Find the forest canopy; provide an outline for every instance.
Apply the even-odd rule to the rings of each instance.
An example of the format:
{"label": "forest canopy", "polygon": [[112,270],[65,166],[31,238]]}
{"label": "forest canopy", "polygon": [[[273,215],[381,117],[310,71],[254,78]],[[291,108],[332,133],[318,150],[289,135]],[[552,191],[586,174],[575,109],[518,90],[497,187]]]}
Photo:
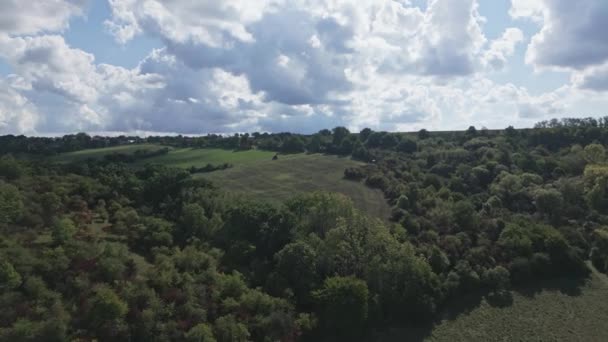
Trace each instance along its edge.
{"label": "forest canopy", "polygon": [[[0,136],[0,308],[0,341],[40,340],[195,341],[335,341],[374,340],[382,330],[430,324],[460,296],[481,295],[495,302],[508,303],[513,289],[556,277],[584,278],[589,271],[586,260],[601,272],[608,272],[608,118],[541,121],[534,129],[477,130],[474,126],[463,132],[439,132],[389,133],[364,129],[356,134],[341,126],[312,135],[255,133],[230,136],[174,137],[92,137],[83,133],[56,138]],[[362,166],[345,168],[343,177],[382,191],[392,208],[391,217],[383,220],[356,209],[350,197],[323,191],[300,194],[279,205],[225,191],[189,170],[134,162],[149,159],[149,151],[126,156],[113,155],[71,163],[56,163],[50,157],[65,152],[138,143],[155,144],[166,147],[159,155],[177,147],[269,150],[284,154],[308,152],[340,155],[365,162]],[[206,172],[224,172],[212,165]]]}

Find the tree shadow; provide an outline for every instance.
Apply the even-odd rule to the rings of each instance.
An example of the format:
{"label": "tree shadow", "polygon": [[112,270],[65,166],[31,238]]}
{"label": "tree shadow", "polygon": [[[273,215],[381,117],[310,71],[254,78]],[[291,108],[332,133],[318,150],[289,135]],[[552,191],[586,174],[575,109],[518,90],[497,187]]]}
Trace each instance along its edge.
{"label": "tree shadow", "polygon": [[590,279],[589,275],[570,278],[560,277],[556,278],[539,280],[532,283],[517,286],[513,288],[513,291],[528,298],[533,298],[544,291],[557,291],[568,296],[578,296],[582,294],[582,288]]}
{"label": "tree shadow", "polygon": [[484,301],[492,307],[501,309],[511,307],[514,302],[513,294],[518,294],[529,298],[533,298],[537,295],[544,291],[558,291],[568,296],[578,296],[582,294],[582,288],[587,284],[590,279],[590,274],[582,274],[571,278],[559,277],[550,279],[536,280],[528,284],[516,286],[510,290],[501,290],[489,292],[480,292],[457,297],[446,302],[437,317],[431,322],[422,324],[397,326],[397,324],[387,325],[385,328],[373,335],[372,341],[376,341],[401,342],[405,341],[420,342],[432,336],[433,330],[444,321],[453,321],[464,315],[468,314],[479,307]]}

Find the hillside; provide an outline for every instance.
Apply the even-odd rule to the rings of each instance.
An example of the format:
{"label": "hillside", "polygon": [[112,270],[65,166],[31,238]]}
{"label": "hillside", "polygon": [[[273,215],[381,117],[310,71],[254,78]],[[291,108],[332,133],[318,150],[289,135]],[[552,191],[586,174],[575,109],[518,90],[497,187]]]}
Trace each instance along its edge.
{"label": "hillside", "polygon": [[[388,219],[391,210],[380,190],[369,188],[359,182],[344,180],[344,169],[351,167],[359,167],[365,164],[345,157],[341,158],[329,155],[300,153],[281,155],[278,160],[272,160],[275,152],[254,149],[243,151],[213,148],[171,148],[166,154],[138,159],[130,165],[141,168],[148,164],[187,169],[204,167],[209,164],[214,165],[230,164],[231,168],[208,173],[197,173],[196,176],[211,180],[214,184],[227,191],[251,198],[255,198],[278,204],[301,193],[321,190],[344,194],[353,200],[356,207],[376,217]],[[105,157],[120,154],[131,156],[138,151],[158,151],[165,146],[149,144],[139,144],[99,149],[91,149],[61,154],[51,160],[65,163],[82,161],[90,158],[99,160]]]}
{"label": "hillside", "polygon": [[341,193],[351,198],[357,208],[376,217],[387,219],[390,214],[390,207],[387,203],[381,191],[369,188],[359,182],[355,182],[344,179],[344,168],[360,166],[364,163],[354,161],[348,158],[320,155],[294,154],[296,155],[281,155],[278,160],[265,159],[254,163],[237,164],[231,169],[198,175],[212,181],[227,191],[238,193],[252,199],[260,199],[278,204],[300,193],[320,190]]}
{"label": "hillside", "polygon": [[529,130],[482,131],[394,133],[366,129],[354,134],[343,126],[309,135],[257,133],[226,136],[126,138],[92,138],[84,134],[54,138],[3,137],[5,154],[0,157],[0,307],[0,341],[65,340],[286,341],[602,341],[607,339],[608,205],[608,118],[544,122]]}
{"label": "hillside", "polygon": [[506,305],[499,305],[485,299],[469,299],[459,301],[460,310],[453,310],[431,328],[425,329],[401,331],[397,329],[379,336],[376,340],[381,341],[470,342],[529,341],[608,341],[608,330],[604,324],[608,319],[608,308],[605,304],[608,299],[608,277],[595,272],[579,286],[571,279],[558,279],[539,287],[521,289],[512,293],[512,300]]}

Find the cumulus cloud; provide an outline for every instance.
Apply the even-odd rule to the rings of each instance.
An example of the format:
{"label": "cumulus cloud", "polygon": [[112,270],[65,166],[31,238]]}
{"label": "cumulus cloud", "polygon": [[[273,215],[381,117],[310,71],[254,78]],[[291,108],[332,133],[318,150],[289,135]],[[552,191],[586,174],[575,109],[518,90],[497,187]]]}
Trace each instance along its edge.
{"label": "cumulus cloud", "polygon": [[543,18],[544,5],[543,0],[511,0],[511,7],[508,13],[514,18],[529,18],[536,22],[542,22]]}
{"label": "cumulus cloud", "polygon": [[27,133],[31,134],[36,132],[35,128],[38,121],[38,115],[37,110],[33,104],[25,97],[21,95],[11,84],[10,80],[0,78],[0,134],[4,134]]}
{"label": "cumulus cloud", "polygon": [[572,78],[574,84],[580,88],[589,90],[600,91],[608,91],[608,63],[606,63],[601,65],[589,68],[583,71],[574,73]]}
{"label": "cumulus cloud", "polygon": [[477,11],[477,0],[434,0],[429,2],[425,22],[421,28],[422,33],[420,39],[420,54],[417,61],[423,73],[434,75],[464,75],[472,73],[475,69],[476,57],[486,40],[480,26],[481,19]]}
{"label": "cumulus cloud", "polygon": [[[572,6],[564,1],[532,0],[512,0],[511,17],[529,18],[538,23],[539,30],[528,47],[528,62],[541,67],[557,67],[573,69],[572,86],[533,96],[522,86],[495,83],[488,78],[491,71],[505,69],[511,62],[517,46],[526,39],[520,29],[510,26],[496,39],[488,40],[483,31],[485,20],[478,11],[478,0],[428,0],[425,7],[408,0],[262,0],[258,1],[240,0],[210,1],[108,0],[112,14],[103,25],[119,44],[127,44],[141,35],[157,38],[165,46],[152,52],[133,69],[97,62],[94,55],[69,45],[61,34],[68,26],[70,17],[85,15],[86,0],[58,0],[40,1],[40,8],[9,0],[0,5],[0,56],[15,74],[0,80],[0,132],[70,132],[78,130],[128,132],[227,133],[241,131],[297,131],[310,133],[322,128],[344,125],[354,130],[368,126],[376,129],[391,130],[464,128],[472,123],[494,127],[501,126],[507,120],[522,122],[566,113],[580,97],[580,89],[606,90],[606,70],[599,33],[588,34],[587,44],[581,40],[585,31],[597,26],[605,6],[589,0],[582,0],[578,20],[564,16]],[[552,44],[559,34],[565,34],[566,43],[592,54],[578,58],[565,56],[573,52]]]}
{"label": "cumulus cloud", "polygon": [[0,4],[0,33],[15,35],[32,34],[43,32],[54,32],[61,31],[67,28],[69,19],[75,15],[82,15],[89,0],[3,0]]}
{"label": "cumulus cloud", "polygon": [[608,32],[608,2],[597,0],[581,0],[577,1],[561,0],[548,0],[520,1],[513,0],[511,14],[517,17],[530,17],[542,22],[542,30],[532,38],[525,61],[538,67],[550,67],[580,70],[590,66],[601,64],[608,60],[608,40],[604,32]]}
{"label": "cumulus cloud", "polygon": [[508,58],[512,56],[515,50],[516,46],[524,40],[524,34],[519,28],[507,28],[501,37],[492,41],[490,47],[486,52],[484,58],[484,63],[493,69],[498,70],[503,69],[508,62]]}
{"label": "cumulus cloud", "polygon": [[117,38],[120,42],[124,43],[145,31],[155,31],[169,40],[182,43],[187,42],[204,43],[211,46],[217,47],[222,45],[226,36],[239,40],[246,41],[254,40],[253,36],[246,30],[246,25],[259,19],[274,2],[270,0],[261,0],[251,1],[247,0],[199,1],[171,1],[149,0],[109,0],[113,15],[112,19],[105,22],[106,26]]}
{"label": "cumulus cloud", "polygon": [[25,97],[38,108],[40,112],[49,114],[37,121],[40,129],[54,132],[101,128],[109,122],[110,117],[121,102],[116,100],[121,97],[135,97],[150,89],[155,89],[163,86],[160,76],[152,74],[143,74],[136,70],[129,70],[119,67],[102,64],[96,64],[94,56],[78,49],[74,49],[67,45],[62,36],[54,35],[44,35],[31,37],[14,37],[0,36],[0,56],[11,65],[16,74],[13,78],[15,85],[12,89],[17,89],[21,97]]}

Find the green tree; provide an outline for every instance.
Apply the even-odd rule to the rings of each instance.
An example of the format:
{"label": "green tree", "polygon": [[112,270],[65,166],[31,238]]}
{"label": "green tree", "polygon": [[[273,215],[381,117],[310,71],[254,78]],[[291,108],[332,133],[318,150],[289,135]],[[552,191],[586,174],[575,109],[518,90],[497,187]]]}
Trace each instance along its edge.
{"label": "green tree", "polygon": [[430,137],[430,133],[425,129],[422,129],[418,131],[417,135],[419,140],[424,140],[429,138]]}
{"label": "green tree", "polygon": [[350,131],[347,128],[339,126],[341,127],[336,127],[332,130],[333,134],[333,145],[337,147],[341,146],[342,142],[350,135]]}
{"label": "green tree", "polygon": [[107,285],[98,285],[93,291],[94,293],[90,300],[89,319],[96,327],[108,322],[114,322],[123,320],[129,308],[125,302]]}
{"label": "green tree", "polygon": [[305,144],[299,136],[293,135],[289,137],[283,142],[283,143],[281,147],[281,151],[285,153],[300,153],[305,151]]}
{"label": "green tree", "polygon": [[537,208],[539,212],[550,217],[555,217],[560,215],[563,205],[563,198],[562,194],[558,191],[554,189],[544,190],[546,189],[540,189],[536,194],[535,199],[535,203]]}
{"label": "green tree", "polygon": [[365,142],[370,135],[373,131],[369,128],[365,128],[361,130],[359,134],[359,139],[361,142]]}
{"label": "green tree", "polygon": [[52,235],[53,241],[57,244],[61,245],[70,240],[71,240],[77,231],[77,229],[72,220],[66,217],[65,218],[59,219],[54,222],[52,230]]}
{"label": "green tree", "polygon": [[322,288],[314,292],[313,295],[317,303],[320,322],[326,336],[333,335],[336,339],[345,341],[360,337],[367,325],[368,313],[368,298],[369,294],[367,286],[365,282],[359,279],[352,277],[333,277],[325,280]]}
{"label": "green tree", "polygon": [[595,164],[599,164],[603,163],[606,159],[606,152],[604,146],[600,144],[590,144],[585,147],[584,152],[585,159],[590,163]]}
{"label": "green tree", "polygon": [[311,137],[310,141],[306,147],[307,151],[310,153],[317,153],[321,152],[321,137],[317,134],[316,134]]}
{"label": "green tree", "polygon": [[12,264],[6,260],[2,260],[0,263],[0,290],[11,290],[21,285],[22,279],[20,275],[14,268]]}
{"label": "green tree", "polygon": [[21,194],[19,190],[12,184],[8,184],[0,180],[0,226],[4,224],[14,223],[23,215],[24,209],[23,199]]}
{"label": "green tree", "polygon": [[7,156],[0,157],[0,176],[10,181],[15,180],[19,178],[23,175],[24,171],[22,167],[18,161],[10,155],[5,155]]}
{"label": "green tree", "polygon": [[187,342],[216,342],[213,332],[212,328],[208,325],[204,323],[200,323],[191,328],[184,336]]}
{"label": "green tree", "polygon": [[204,208],[196,203],[184,204],[179,222],[181,240],[185,242],[190,238],[195,237],[201,239],[210,237],[213,234],[210,228],[209,219],[206,217]]}
{"label": "green tree", "polygon": [[242,342],[249,341],[250,334],[247,328],[247,326],[239,322],[234,315],[229,315],[218,318],[215,322],[214,327],[215,335],[219,341]]}
{"label": "green tree", "polygon": [[488,270],[484,274],[483,278],[486,285],[492,289],[500,290],[504,290],[509,288],[510,284],[510,273],[505,267],[501,266],[497,266],[493,268]]}
{"label": "green tree", "polygon": [[396,148],[397,152],[408,153],[413,153],[417,151],[417,143],[414,141],[408,138],[403,138],[399,143]]}
{"label": "green tree", "polygon": [[277,271],[286,279],[298,298],[305,298],[310,290],[315,286],[317,276],[316,261],[317,257],[315,252],[307,243],[298,241],[287,245],[275,255],[275,259],[277,267]]}
{"label": "green tree", "polygon": [[47,192],[40,197],[40,201],[43,211],[42,215],[44,220],[46,224],[51,225],[58,214],[60,214],[60,210],[62,206],[62,202],[60,197],[56,193],[52,192]]}

